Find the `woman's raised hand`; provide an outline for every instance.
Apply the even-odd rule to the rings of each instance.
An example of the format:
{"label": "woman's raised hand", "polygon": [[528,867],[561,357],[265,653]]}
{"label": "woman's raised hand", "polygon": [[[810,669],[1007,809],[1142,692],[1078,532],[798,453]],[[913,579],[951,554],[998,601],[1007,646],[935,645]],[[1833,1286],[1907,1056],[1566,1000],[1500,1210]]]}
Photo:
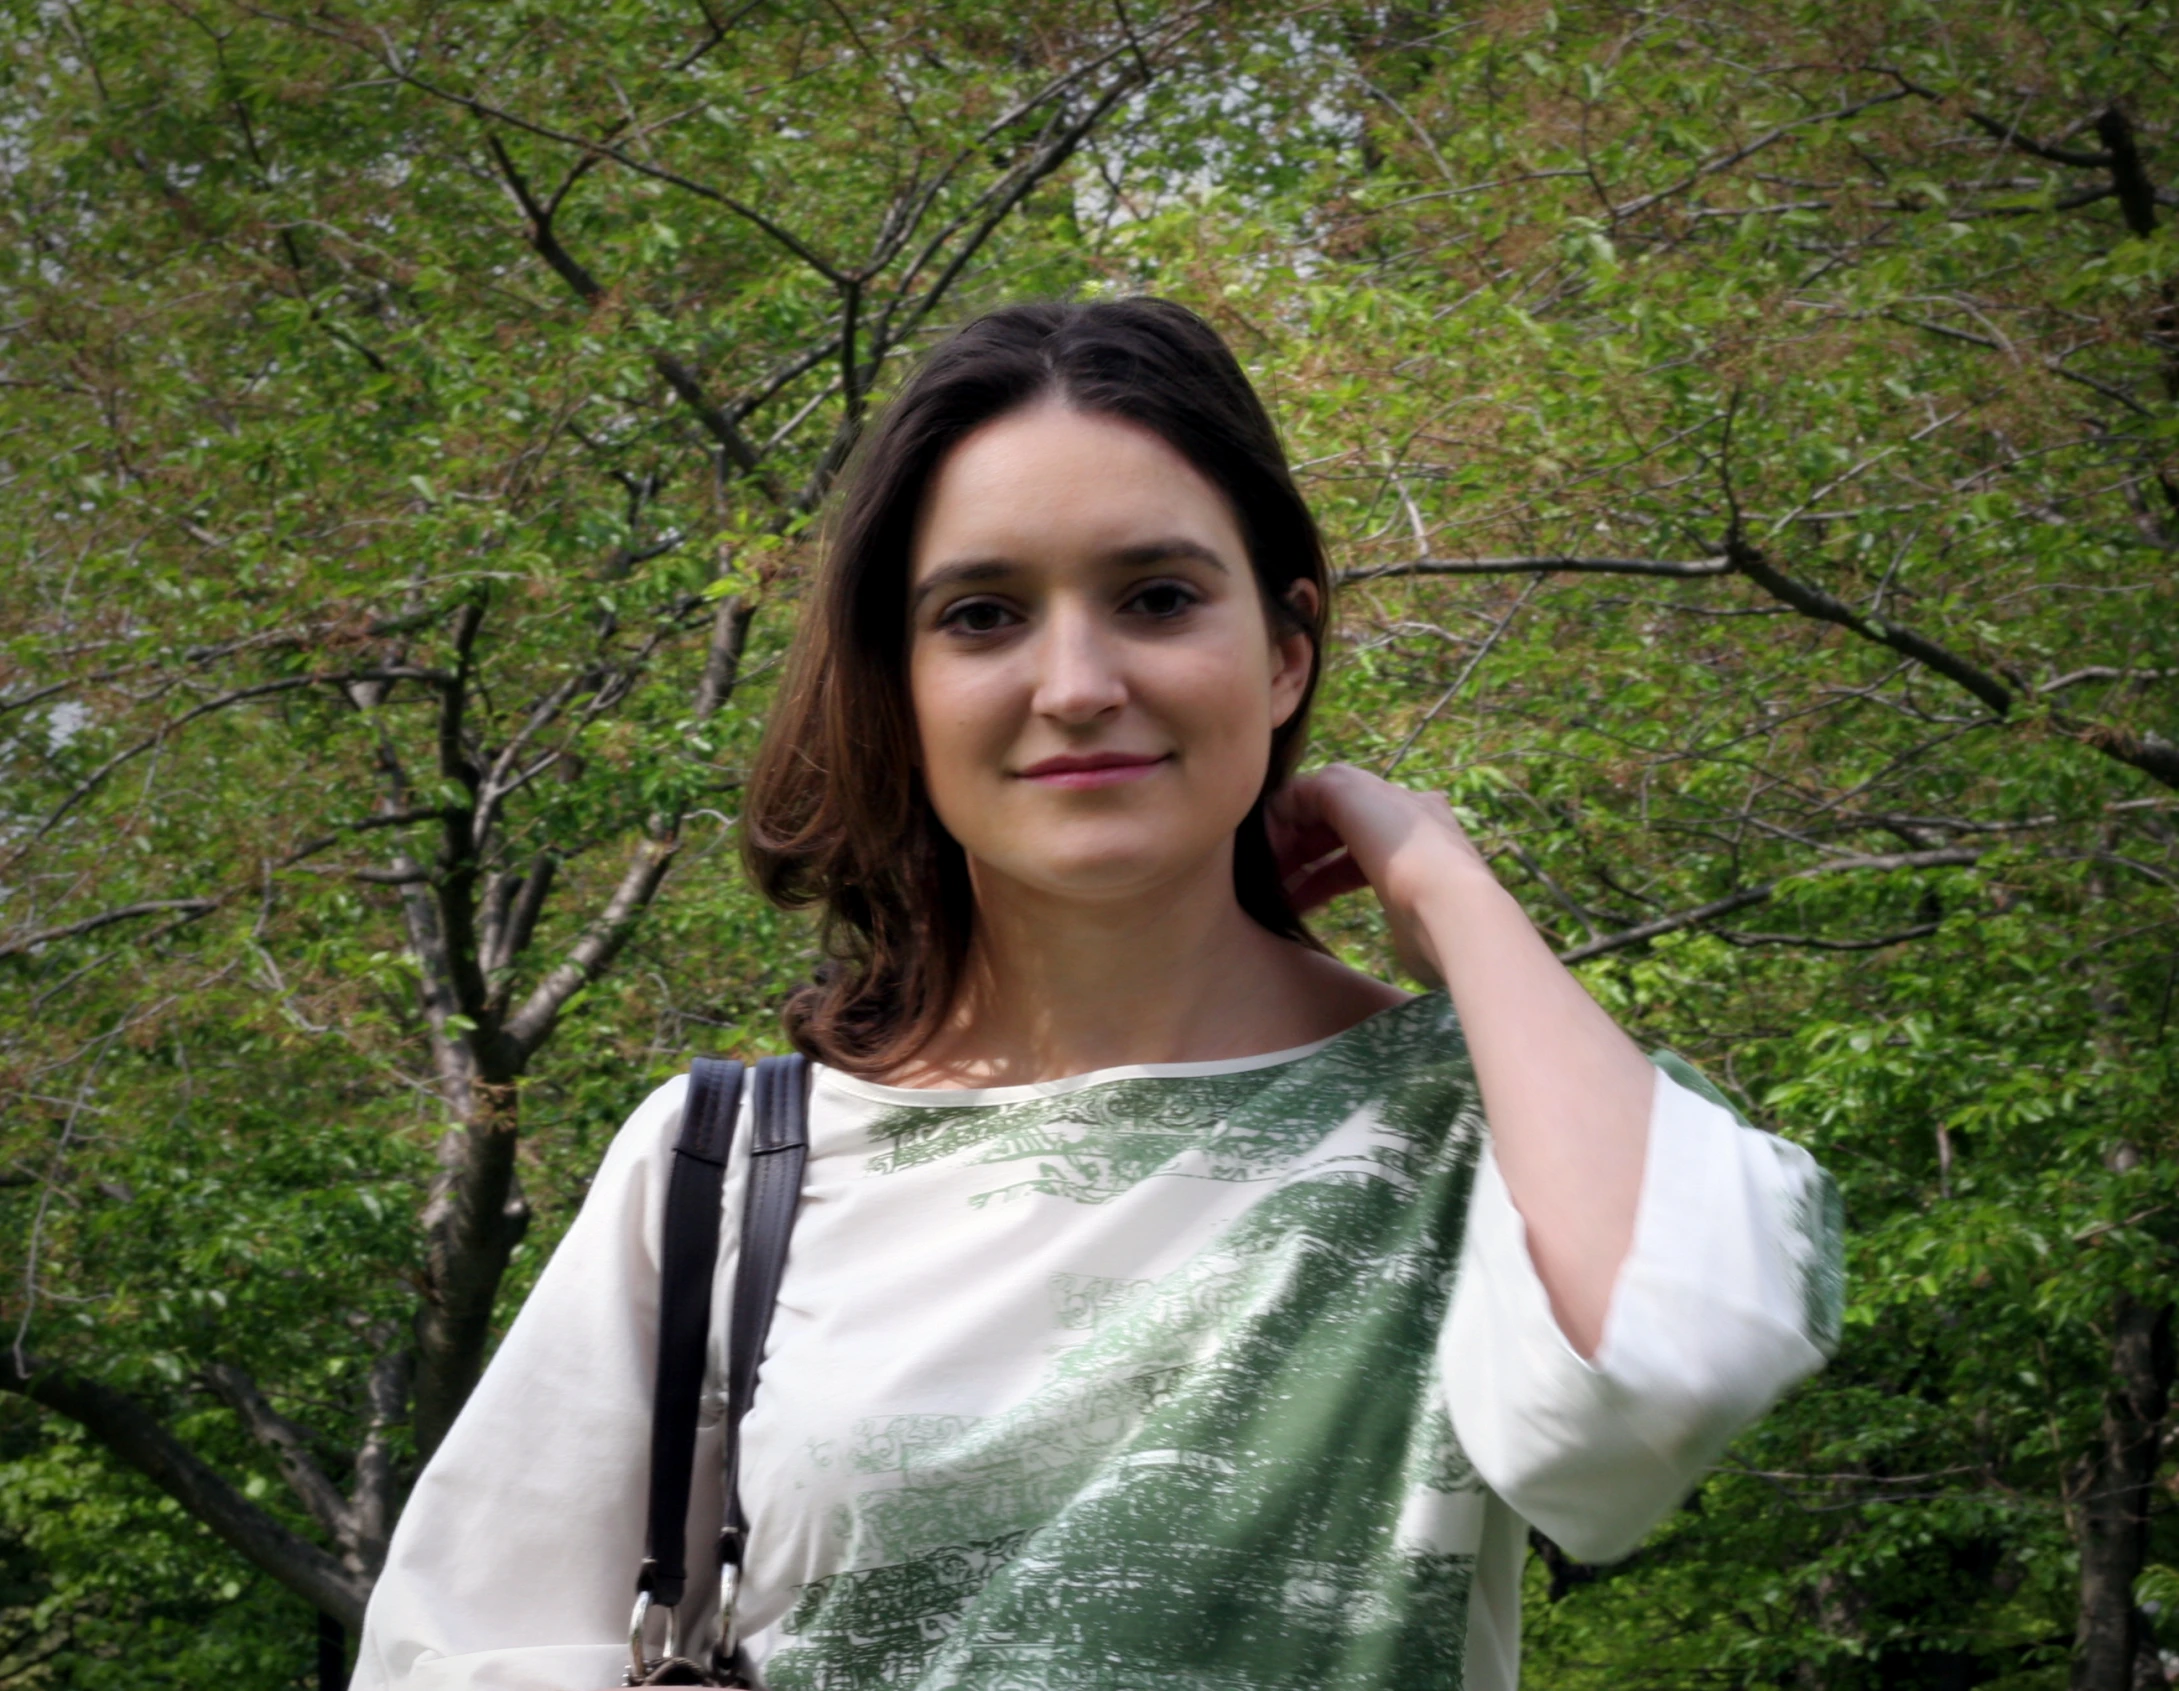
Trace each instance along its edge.
{"label": "woman's raised hand", "polygon": [[1446,978],[1438,950],[1419,914],[1426,894],[1451,876],[1490,870],[1442,796],[1403,788],[1350,764],[1333,764],[1288,783],[1273,795],[1266,807],[1267,833],[1287,895],[1296,911],[1303,914],[1341,894],[1367,886],[1376,892],[1387,914],[1395,949],[1404,968],[1433,985]]}

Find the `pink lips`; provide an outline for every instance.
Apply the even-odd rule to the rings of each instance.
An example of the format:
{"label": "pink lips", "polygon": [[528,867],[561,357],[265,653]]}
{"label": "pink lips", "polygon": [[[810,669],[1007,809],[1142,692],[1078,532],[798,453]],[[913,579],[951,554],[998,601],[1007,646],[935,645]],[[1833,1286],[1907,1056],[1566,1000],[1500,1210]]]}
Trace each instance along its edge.
{"label": "pink lips", "polygon": [[1070,790],[1083,790],[1117,785],[1143,777],[1166,761],[1166,757],[1116,753],[1059,756],[1043,760],[1020,771],[1020,777],[1046,786]]}

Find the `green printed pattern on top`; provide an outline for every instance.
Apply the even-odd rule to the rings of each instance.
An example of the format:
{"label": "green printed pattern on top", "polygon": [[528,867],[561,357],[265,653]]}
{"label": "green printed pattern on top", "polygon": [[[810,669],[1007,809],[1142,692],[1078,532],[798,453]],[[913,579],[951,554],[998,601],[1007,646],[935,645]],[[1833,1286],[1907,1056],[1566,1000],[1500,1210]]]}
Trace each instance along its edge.
{"label": "green printed pattern on top", "polygon": [[[1031,1387],[996,1414],[876,1414],[855,1424],[843,1459],[854,1486],[825,1519],[840,1570],[800,1587],[763,1674],[780,1691],[1414,1691],[1459,1686],[1485,1495],[1447,1416],[1435,1342],[1449,1306],[1483,1124],[1466,1048],[1448,998],[1436,992],[1375,1016],[1303,1058],[1208,1075],[1121,1078],[999,1101],[892,1104],[869,1123],[868,1178],[938,1179],[968,1237],[1020,1202],[1053,1204],[1056,1231],[1193,1180],[1224,1188],[1187,1256],[1153,1278],[1069,1268],[1046,1274],[1046,1324],[1021,1334],[1022,1355],[1051,1355]],[[1796,1163],[1787,1204],[1811,1338],[1836,1339],[1840,1217],[1829,1179]],[[1694,1068],[1666,1052],[1652,1059],[1676,1080],[1732,1108]]]}
{"label": "green printed pattern on top", "polygon": [[1435,1338],[1447,1306],[1481,1127],[1471,1069],[1447,1000],[1433,994],[1376,1017],[1302,1060],[1214,1076],[1119,1080],[1017,1103],[898,1107],[877,1124],[873,1174],[946,1161],[974,1174],[965,1189],[972,1207],[1028,1192],[1101,1205],[1143,1180],[1172,1178],[1261,1183],[1263,1194],[1172,1272],[1148,1282],[1062,1274],[1053,1285],[1054,1328],[1081,1335],[1027,1397],[999,1415],[875,1417],[859,1425],[849,1464],[872,1481],[844,1509],[851,1568],[804,1587],[764,1675],[780,1691],[913,1687],[973,1690],[1457,1686],[1481,1494],[1435,1391]]}

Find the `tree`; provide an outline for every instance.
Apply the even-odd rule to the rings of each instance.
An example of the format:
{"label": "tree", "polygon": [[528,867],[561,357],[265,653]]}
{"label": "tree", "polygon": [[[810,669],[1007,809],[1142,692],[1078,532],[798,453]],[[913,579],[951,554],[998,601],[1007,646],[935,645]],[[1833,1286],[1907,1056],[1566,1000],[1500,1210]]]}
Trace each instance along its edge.
{"label": "tree", "polygon": [[[82,1521],[122,1522],[171,1614],[270,1613],[239,1560],[184,1569],[191,1519],[217,1518],[317,1609],[351,1621],[390,1517],[644,1076],[747,1041],[810,953],[723,868],[736,788],[831,476],[908,352],[948,319],[997,298],[1108,287],[1174,294],[1213,317],[1265,387],[1331,536],[1345,596],[1318,748],[1445,790],[1566,958],[1640,1038],[1690,1053],[1757,1119],[1810,1142],[1846,1185],[1853,1244],[1848,1341],[1628,1563],[1585,1569],[1543,1544],[1531,1568],[1531,1683],[2116,1686],[2167,1680],[2179,1579],[2164,1447],[2175,1236],[2173,543],[2179,532],[2171,16],[2163,5],[1635,7],[948,8],[938,20],[848,6],[364,15],[129,6],[19,16],[5,413],[13,504],[5,885],[6,1203],[24,1248],[12,1384],[54,1412],[0,1420],[8,1496],[78,1496]],[[93,1578],[66,1516],[8,1505],[0,1533],[54,1621],[0,1650],[104,1649],[135,1597]],[[1389,964],[1360,905],[1324,925],[1349,956]],[[284,1671],[223,1643],[235,1684]]]}

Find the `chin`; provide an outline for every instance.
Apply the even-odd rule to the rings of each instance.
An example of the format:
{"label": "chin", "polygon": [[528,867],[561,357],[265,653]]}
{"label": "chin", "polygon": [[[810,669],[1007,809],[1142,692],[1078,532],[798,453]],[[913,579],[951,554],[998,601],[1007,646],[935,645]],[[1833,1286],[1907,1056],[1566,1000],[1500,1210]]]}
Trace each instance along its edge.
{"label": "chin", "polygon": [[1185,877],[1202,866],[1207,853],[1174,853],[1169,841],[1086,842],[1037,854],[1011,852],[983,861],[1001,877],[1047,897],[1109,903]]}
{"label": "chin", "polygon": [[1117,903],[1142,894],[1171,878],[1169,866],[1154,864],[1124,863],[1099,863],[1072,867],[1067,871],[1050,875],[1042,883],[1043,890],[1052,896],[1068,898],[1086,903]]}

